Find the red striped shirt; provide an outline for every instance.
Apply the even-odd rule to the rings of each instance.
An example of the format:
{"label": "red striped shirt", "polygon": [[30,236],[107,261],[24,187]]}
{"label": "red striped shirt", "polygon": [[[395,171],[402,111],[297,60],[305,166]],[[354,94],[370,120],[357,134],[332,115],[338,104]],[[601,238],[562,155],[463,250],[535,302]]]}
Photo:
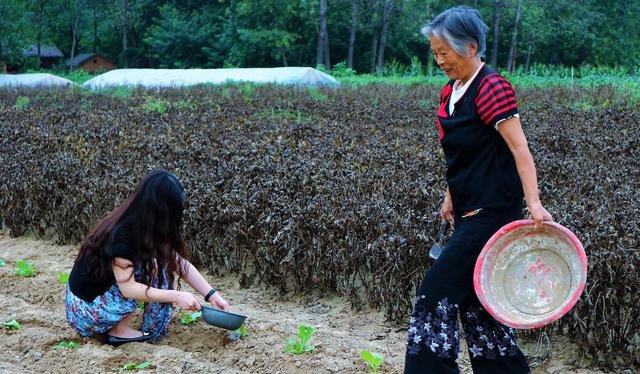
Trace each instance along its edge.
{"label": "red striped shirt", "polygon": [[511,117],[518,113],[514,90],[507,79],[495,73],[486,76],[479,85],[479,89],[475,101],[478,114],[484,124],[495,126],[497,122]]}

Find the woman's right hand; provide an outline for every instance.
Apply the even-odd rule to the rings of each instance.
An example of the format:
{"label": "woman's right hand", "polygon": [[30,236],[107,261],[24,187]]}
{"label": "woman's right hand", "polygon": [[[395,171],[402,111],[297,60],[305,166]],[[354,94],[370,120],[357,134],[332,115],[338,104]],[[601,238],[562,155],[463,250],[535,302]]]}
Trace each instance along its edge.
{"label": "woman's right hand", "polygon": [[453,226],[454,228],[454,223],[453,206],[450,194],[448,188],[447,190],[444,197],[444,198],[440,211],[440,216],[443,222],[448,221],[452,228]]}
{"label": "woman's right hand", "polygon": [[196,311],[201,309],[201,304],[192,293],[179,291],[175,291],[176,299],[174,302],[177,306],[183,310],[191,310]]}

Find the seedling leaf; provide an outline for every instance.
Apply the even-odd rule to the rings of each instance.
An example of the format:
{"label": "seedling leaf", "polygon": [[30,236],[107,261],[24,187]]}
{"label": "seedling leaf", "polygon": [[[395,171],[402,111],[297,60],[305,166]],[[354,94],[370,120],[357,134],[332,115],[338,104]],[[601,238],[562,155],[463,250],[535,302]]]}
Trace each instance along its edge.
{"label": "seedling leaf", "polygon": [[180,320],[183,325],[191,325],[195,323],[202,316],[202,312],[184,313],[185,312],[181,313],[181,318]]}
{"label": "seedling leaf", "polygon": [[140,363],[128,363],[122,366],[120,370],[139,370],[147,368],[151,365],[151,363],[147,361]]}
{"label": "seedling leaf", "polygon": [[71,341],[68,342],[64,341],[60,341],[59,343],[52,347],[53,349],[66,348],[76,348],[80,347],[80,343],[75,342]]}
{"label": "seedling leaf", "polygon": [[28,261],[20,260],[16,263],[16,275],[24,277],[30,277],[35,276],[36,273],[35,266],[32,261]]}
{"label": "seedling leaf", "polygon": [[67,272],[59,272],[58,275],[58,279],[61,284],[67,284],[69,281],[69,277],[71,275]]}
{"label": "seedling leaf", "polygon": [[369,364],[369,367],[372,372],[378,372],[379,369],[384,360],[383,356],[382,355],[365,350],[364,350],[360,352],[360,354],[361,358]]}
{"label": "seedling leaf", "polygon": [[7,322],[3,322],[1,323],[3,327],[7,327],[13,330],[20,330],[22,327],[15,319]]}
{"label": "seedling leaf", "polygon": [[243,323],[241,327],[235,330],[231,331],[228,332],[228,338],[232,341],[236,341],[246,336],[248,331],[248,327],[247,327],[246,323]]}
{"label": "seedling leaf", "polygon": [[308,325],[302,324],[298,328],[298,335],[296,339],[288,339],[286,342],[285,353],[299,354],[312,351],[316,348],[314,345],[309,344],[314,331],[313,327]]}

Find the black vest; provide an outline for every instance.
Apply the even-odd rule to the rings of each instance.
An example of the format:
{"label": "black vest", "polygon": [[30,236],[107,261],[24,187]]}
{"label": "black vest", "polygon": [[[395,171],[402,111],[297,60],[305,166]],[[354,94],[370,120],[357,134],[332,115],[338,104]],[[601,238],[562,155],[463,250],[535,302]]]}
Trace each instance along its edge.
{"label": "black vest", "polygon": [[[444,151],[447,167],[447,181],[453,204],[454,211],[459,214],[481,208],[514,206],[522,203],[523,195],[522,185],[516,167],[514,158],[504,139],[495,128],[482,122],[478,113],[475,100],[480,90],[480,84],[487,75],[497,73],[485,65],[480,71],[464,94],[455,105],[455,110],[451,116],[447,111],[454,81],[449,81],[443,90],[437,120],[440,132],[440,139]],[[505,114],[506,119],[518,111],[516,107],[515,111]]]}

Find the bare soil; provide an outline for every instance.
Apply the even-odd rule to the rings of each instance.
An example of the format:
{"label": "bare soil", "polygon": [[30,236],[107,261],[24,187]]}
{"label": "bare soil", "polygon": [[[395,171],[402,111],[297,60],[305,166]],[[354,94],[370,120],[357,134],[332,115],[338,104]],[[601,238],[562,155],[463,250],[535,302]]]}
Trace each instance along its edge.
{"label": "bare soil", "polygon": [[[248,336],[236,341],[230,340],[226,331],[208,325],[202,321],[190,326],[181,325],[176,311],[168,335],[157,344],[131,343],[115,348],[92,339],[81,338],[66,322],[63,300],[65,286],[58,281],[58,272],[70,272],[77,247],[56,245],[49,242],[25,238],[11,238],[0,232],[0,259],[6,260],[6,265],[0,268],[0,323],[16,319],[23,327],[19,331],[0,327],[0,373],[94,373],[117,372],[127,363],[151,362],[151,367],[138,372],[177,373],[368,373],[368,368],[358,355],[364,349],[384,355],[384,361],[380,373],[402,373],[404,358],[406,329],[386,323],[383,315],[375,311],[354,312],[347,301],[331,296],[282,296],[267,288],[242,289],[234,276],[214,277],[205,274],[232,305],[232,311],[248,315]],[[521,341],[522,348],[531,359],[534,373],[562,373],[591,374],[604,373],[595,369],[581,368],[577,346],[562,336],[552,337],[550,349],[535,342]],[[292,355],[283,352],[285,340],[295,336],[298,324],[309,324],[316,329],[312,341],[317,349],[302,355]],[[25,278],[15,275],[15,263],[19,260],[32,260],[38,273],[33,277]],[[471,373],[466,349],[462,346],[459,364],[463,373]],[[82,344],[79,348],[52,349],[59,341],[74,341]]]}

